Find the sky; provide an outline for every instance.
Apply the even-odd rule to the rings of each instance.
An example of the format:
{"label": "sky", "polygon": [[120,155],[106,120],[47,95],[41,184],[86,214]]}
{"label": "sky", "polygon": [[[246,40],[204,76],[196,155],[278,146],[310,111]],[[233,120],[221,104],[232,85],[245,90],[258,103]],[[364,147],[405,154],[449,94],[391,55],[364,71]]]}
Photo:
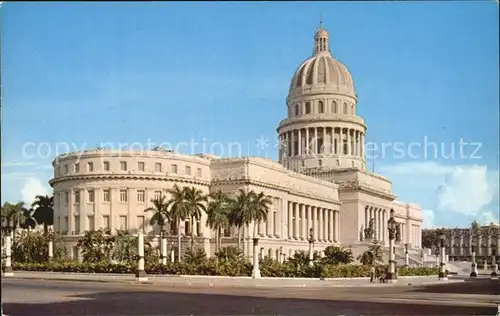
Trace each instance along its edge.
{"label": "sky", "polygon": [[44,3],[4,3],[1,9],[2,27],[2,200],[31,202],[36,194],[50,194],[51,162],[57,154],[97,147],[146,148],[160,144],[175,147],[182,153],[211,153],[223,156],[259,156],[276,159],[276,125],[286,117],[286,98],[290,81],[297,67],[312,54],[314,33],[322,16],[324,27],[329,31],[332,55],[347,66],[354,79],[358,99],[357,114],[363,117],[368,126],[366,141],[372,144],[366,149],[368,169],[391,178],[398,200],[417,203],[423,208],[425,227],[465,226],[476,220],[482,223],[499,222],[499,85],[498,4],[494,1],[436,2],[255,2],[239,3],[216,2]]}

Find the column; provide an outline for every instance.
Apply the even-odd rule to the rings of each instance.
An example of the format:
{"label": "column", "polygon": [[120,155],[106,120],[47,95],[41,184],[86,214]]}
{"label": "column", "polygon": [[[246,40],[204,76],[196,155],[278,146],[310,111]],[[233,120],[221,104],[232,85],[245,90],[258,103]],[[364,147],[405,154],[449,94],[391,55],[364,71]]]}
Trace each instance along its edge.
{"label": "column", "polygon": [[314,238],[317,242],[318,238],[318,227],[317,223],[318,219],[317,212],[317,208],[313,206],[310,206],[311,210],[312,218],[312,223]]}
{"label": "column", "polygon": [[291,133],[291,156],[296,156],[295,147],[294,148],[295,138],[295,131],[293,130],[289,133]]}
{"label": "column", "polygon": [[315,132],[314,138],[315,136],[314,143],[314,154],[318,154],[319,153],[318,146],[318,128],[316,127],[314,127],[314,134]]}
{"label": "column", "polygon": [[327,242],[326,241],[328,240],[328,217],[327,210],[324,208],[322,208],[323,227],[323,241]]}
{"label": "column", "polygon": [[387,222],[386,215],[386,211],[384,208],[382,211],[382,237],[383,243],[385,246],[386,236],[386,230],[387,232],[386,225],[386,220]]}
{"label": "column", "polygon": [[368,210],[368,206],[365,206],[365,216],[364,223],[365,221],[364,228],[367,228],[369,220],[368,221],[369,215]]}
{"label": "column", "polygon": [[302,227],[300,236],[302,240],[307,240],[307,228],[306,226],[307,222],[305,216],[306,211],[305,206],[306,205],[302,204],[300,206],[301,228]]}
{"label": "column", "polygon": [[335,216],[335,241],[339,243],[340,243],[340,212],[341,211],[337,210],[334,212]]}
{"label": "column", "polygon": [[335,128],[331,127],[330,129],[331,133],[330,142],[331,142],[330,149],[331,147],[330,154],[334,154],[335,153],[334,150],[334,144],[335,134],[334,132]]}
{"label": "column", "polygon": [[[327,153],[325,152],[325,148],[327,148],[326,143],[326,127],[323,127],[323,153]],[[321,151],[320,148],[319,151]]]}
{"label": "column", "polygon": [[273,237],[275,234],[275,226],[274,222],[275,212],[276,214],[278,213],[277,210],[272,209],[270,213],[271,216],[267,218],[268,227],[267,231],[268,237]]}
{"label": "column", "polygon": [[302,140],[301,129],[298,129],[298,155],[302,155]]}
{"label": "column", "polygon": [[329,239],[331,242],[335,241],[335,221],[334,210],[329,210],[330,220],[329,219],[330,230],[330,234]]}
{"label": "column", "polygon": [[317,207],[318,217],[318,239],[319,241],[323,241],[323,222],[321,208]]}
{"label": "column", "polygon": [[361,136],[361,156],[364,157],[364,140],[365,142],[364,136],[365,138],[364,134],[364,132]]}
{"label": "column", "polygon": [[305,148],[306,154],[309,154],[310,143],[309,134],[309,128],[306,128],[306,150]]}
{"label": "column", "polygon": [[293,206],[292,202],[287,202],[288,204],[287,212],[288,220],[288,239],[292,239],[293,237],[293,212]]}
{"label": "column", "polygon": [[74,199],[73,195],[74,193],[72,189],[70,189],[68,193],[69,197],[68,198],[68,224],[67,231],[68,229],[68,234],[72,234],[72,232],[74,229],[74,207],[73,203]]}
{"label": "column", "polygon": [[346,129],[346,133],[347,147],[347,155],[352,155],[351,140],[350,129]]}
{"label": "column", "polygon": [[299,237],[299,228],[300,230],[299,223],[299,210],[298,203],[293,203],[293,205],[294,213],[293,211],[294,217],[294,231],[293,236],[296,241]]}

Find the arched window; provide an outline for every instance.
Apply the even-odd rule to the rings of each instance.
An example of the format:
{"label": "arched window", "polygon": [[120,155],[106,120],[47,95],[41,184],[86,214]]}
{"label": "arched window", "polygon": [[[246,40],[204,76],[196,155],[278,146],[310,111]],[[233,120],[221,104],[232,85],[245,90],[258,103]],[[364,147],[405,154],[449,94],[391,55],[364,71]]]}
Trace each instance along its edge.
{"label": "arched window", "polygon": [[310,102],[306,102],[305,107],[305,114],[309,114],[311,111],[311,106]]}
{"label": "arched window", "polygon": [[343,114],[347,114],[347,103],[344,103],[343,106]]}
{"label": "arched window", "polygon": [[318,112],[320,113],[324,113],[324,105],[323,101],[319,101],[318,104]]}
{"label": "arched window", "polygon": [[295,106],[295,116],[298,116],[299,114],[299,106],[297,103]]}
{"label": "arched window", "polygon": [[333,113],[337,113],[337,103],[334,101],[332,101],[332,109]]}

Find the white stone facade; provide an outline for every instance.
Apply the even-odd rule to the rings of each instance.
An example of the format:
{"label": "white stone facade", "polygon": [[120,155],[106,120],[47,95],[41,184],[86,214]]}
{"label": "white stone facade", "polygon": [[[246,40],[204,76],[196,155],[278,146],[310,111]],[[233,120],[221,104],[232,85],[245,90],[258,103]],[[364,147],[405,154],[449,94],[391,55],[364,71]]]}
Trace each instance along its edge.
{"label": "white stone facade", "polygon": [[[316,251],[330,245],[350,246],[356,255],[364,249],[369,241],[365,237],[364,230],[371,225],[376,239],[388,246],[387,222],[390,209],[394,209],[396,218],[400,225],[399,244],[408,244],[413,248],[421,248],[422,213],[418,205],[396,202],[390,180],[367,171],[363,146],[366,127],[363,119],[356,115],[357,98],[352,78],[344,65],[333,59],[329,51],[328,32],[321,27],[316,31],[314,55],[299,66],[292,80],[287,101],[288,117],[279,123],[278,133],[282,143],[279,152],[279,162],[257,157],[239,158],[220,158],[207,155],[184,155],[163,150],[140,152],[97,149],[59,156],[54,161],[54,178],[49,182],[54,189],[55,207],[55,230],[67,236],[67,241],[74,244],[83,231],[101,228],[113,231],[121,229],[132,230],[143,229],[151,236],[153,228],[148,225],[151,214],[143,211],[150,206],[152,198],[161,194],[176,183],[180,186],[194,186],[206,193],[221,190],[231,196],[241,189],[263,192],[273,200],[267,223],[260,223],[257,233],[260,237],[261,254],[281,260],[296,251],[308,249],[309,229],[313,229]],[[215,246],[214,233],[206,225],[206,213],[195,226],[196,244],[204,246],[210,254]],[[244,229],[244,252],[250,255],[252,231]],[[235,245],[237,232],[231,228],[222,243]],[[183,222],[181,232],[187,232]]]}

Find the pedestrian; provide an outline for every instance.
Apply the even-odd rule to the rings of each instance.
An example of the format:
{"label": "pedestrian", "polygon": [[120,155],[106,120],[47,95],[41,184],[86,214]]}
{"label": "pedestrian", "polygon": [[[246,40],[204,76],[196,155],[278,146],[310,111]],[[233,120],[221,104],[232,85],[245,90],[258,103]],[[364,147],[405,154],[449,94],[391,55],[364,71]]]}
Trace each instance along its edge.
{"label": "pedestrian", "polygon": [[372,264],[370,274],[370,283],[373,283],[375,276],[376,271],[374,266]]}

